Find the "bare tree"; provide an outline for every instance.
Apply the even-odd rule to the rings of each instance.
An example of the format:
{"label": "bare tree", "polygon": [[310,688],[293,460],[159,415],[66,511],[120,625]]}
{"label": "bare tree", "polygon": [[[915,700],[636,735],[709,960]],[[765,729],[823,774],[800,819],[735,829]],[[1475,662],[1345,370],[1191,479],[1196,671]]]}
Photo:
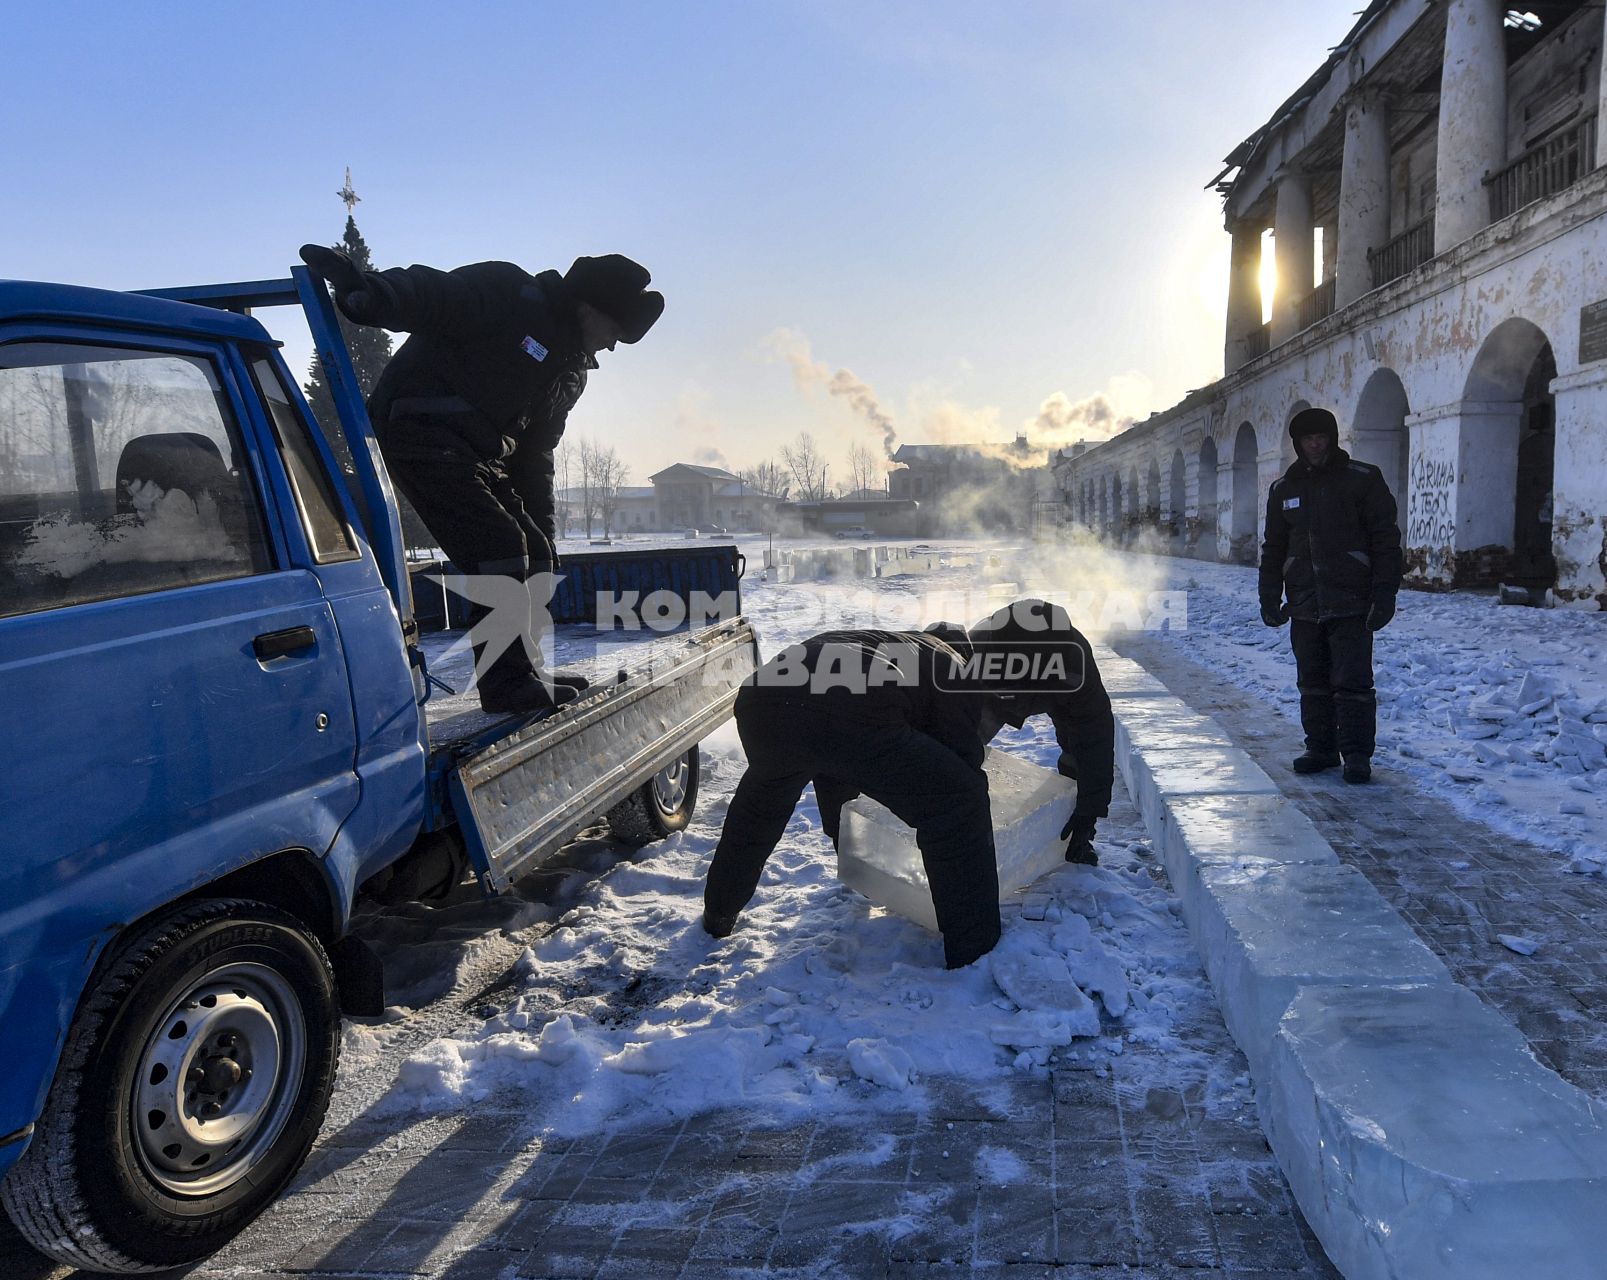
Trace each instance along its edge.
{"label": "bare tree", "polygon": [[765,496],[775,498],[784,498],[788,491],[788,478],[786,470],[772,458],[761,462],[750,470],[751,479],[746,482],[753,491]]}
{"label": "bare tree", "polygon": [[881,465],[879,457],[862,442],[855,442],[850,448],[848,456],[850,476],[849,492],[854,495],[861,491],[880,487]]}
{"label": "bare tree", "polygon": [[575,467],[575,448],[569,437],[563,437],[554,452],[555,487],[557,491],[557,516],[560,536],[567,536],[572,515],[571,475]]}
{"label": "bare tree", "polygon": [[618,506],[623,488],[628,478],[629,468],[613,446],[604,447],[598,446],[594,448],[593,465],[593,488],[597,510],[602,523],[603,537],[611,537],[613,516]]}
{"label": "bare tree", "polygon": [[827,463],[818,451],[812,436],[807,432],[801,432],[792,445],[782,446],[782,457],[799,489],[800,501],[821,501],[827,492]]}

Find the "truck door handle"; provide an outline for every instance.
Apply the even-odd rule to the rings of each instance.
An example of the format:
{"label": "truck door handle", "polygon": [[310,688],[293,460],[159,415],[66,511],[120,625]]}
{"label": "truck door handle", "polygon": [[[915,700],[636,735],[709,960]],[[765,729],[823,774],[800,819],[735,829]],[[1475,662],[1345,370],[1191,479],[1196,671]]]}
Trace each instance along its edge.
{"label": "truck door handle", "polygon": [[316,647],[317,639],[312,627],[303,625],[256,636],[252,643],[254,653],[261,662],[300,652]]}

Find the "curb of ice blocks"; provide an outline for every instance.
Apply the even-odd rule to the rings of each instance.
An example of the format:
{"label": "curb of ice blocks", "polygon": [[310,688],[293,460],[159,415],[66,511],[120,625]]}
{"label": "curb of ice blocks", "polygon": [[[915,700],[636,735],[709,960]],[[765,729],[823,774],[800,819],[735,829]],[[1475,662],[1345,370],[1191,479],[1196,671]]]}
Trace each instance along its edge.
{"label": "curb of ice blocks", "polygon": [[1263,1128],[1307,1220],[1347,1280],[1501,1280],[1607,1274],[1607,1118],[1587,1095],[1536,1061],[1518,1030],[1462,986],[1358,871],[1342,864],[1314,826],[1212,719],[1191,709],[1136,663],[1101,649],[1095,654],[1116,714],[1117,762],[1166,866],[1231,1032],[1251,1065]]}

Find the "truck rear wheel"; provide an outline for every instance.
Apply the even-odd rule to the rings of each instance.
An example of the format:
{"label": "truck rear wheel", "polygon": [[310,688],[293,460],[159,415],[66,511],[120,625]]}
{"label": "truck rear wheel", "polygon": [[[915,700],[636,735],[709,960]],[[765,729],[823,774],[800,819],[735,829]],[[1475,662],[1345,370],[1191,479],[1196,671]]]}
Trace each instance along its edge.
{"label": "truck rear wheel", "polygon": [[176,907],[122,943],[103,962],[70,1028],[58,1072],[29,1148],[0,1187],[0,1200],[21,1234],[41,1253],[70,1266],[102,1272],[151,1272],[194,1263],[223,1246],[271,1202],[298,1171],[318,1133],[333,1088],[340,1044],[338,1000],[330,962],[318,940],[290,915],[258,901],[212,899]]}
{"label": "truck rear wheel", "polygon": [[626,844],[640,847],[685,829],[695,809],[700,775],[700,751],[693,745],[607,813],[607,821],[614,839]]}

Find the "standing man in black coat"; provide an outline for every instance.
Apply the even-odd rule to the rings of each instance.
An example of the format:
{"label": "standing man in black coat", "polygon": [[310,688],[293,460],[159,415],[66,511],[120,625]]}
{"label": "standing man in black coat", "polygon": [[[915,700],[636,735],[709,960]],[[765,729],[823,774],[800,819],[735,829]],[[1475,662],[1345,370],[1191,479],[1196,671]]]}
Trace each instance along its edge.
{"label": "standing man in black coat", "polygon": [[1269,489],[1259,573],[1259,593],[1262,622],[1275,628],[1290,619],[1306,749],[1292,764],[1297,773],[1314,773],[1343,764],[1343,779],[1350,784],[1370,781],[1377,707],[1372,668],[1373,634],[1392,620],[1402,573],[1401,539],[1395,501],[1378,467],[1351,459],[1338,444],[1337,421],[1328,409],[1308,408],[1295,415],[1289,430],[1300,456]]}
{"label": "standing man in black coat", "polygon": [[[549,270],[533,276],[510,262],[482,262],[447,271],[421,266],[362,273],[343,254],[316,244],[301,248],[302,259],[333,286],[336,303],[349,320],[411,334],[388,364],[369,399],[369,412],[390,474],[461,573],[526,579],[557,567],[553,455],[599,351],[641,340],[663,311],[663,294],[647,290],[649,271],[624,256],[580,257],[565,274]],[[550,686],[538,673],[522,642],[487,657],[484,643],[475,646],[476,681],[482,709],[498,714],[543,711],[572,698],[585,682],[572,677]],[[471,623],[484,618],[484,608],[473,607]]]}

